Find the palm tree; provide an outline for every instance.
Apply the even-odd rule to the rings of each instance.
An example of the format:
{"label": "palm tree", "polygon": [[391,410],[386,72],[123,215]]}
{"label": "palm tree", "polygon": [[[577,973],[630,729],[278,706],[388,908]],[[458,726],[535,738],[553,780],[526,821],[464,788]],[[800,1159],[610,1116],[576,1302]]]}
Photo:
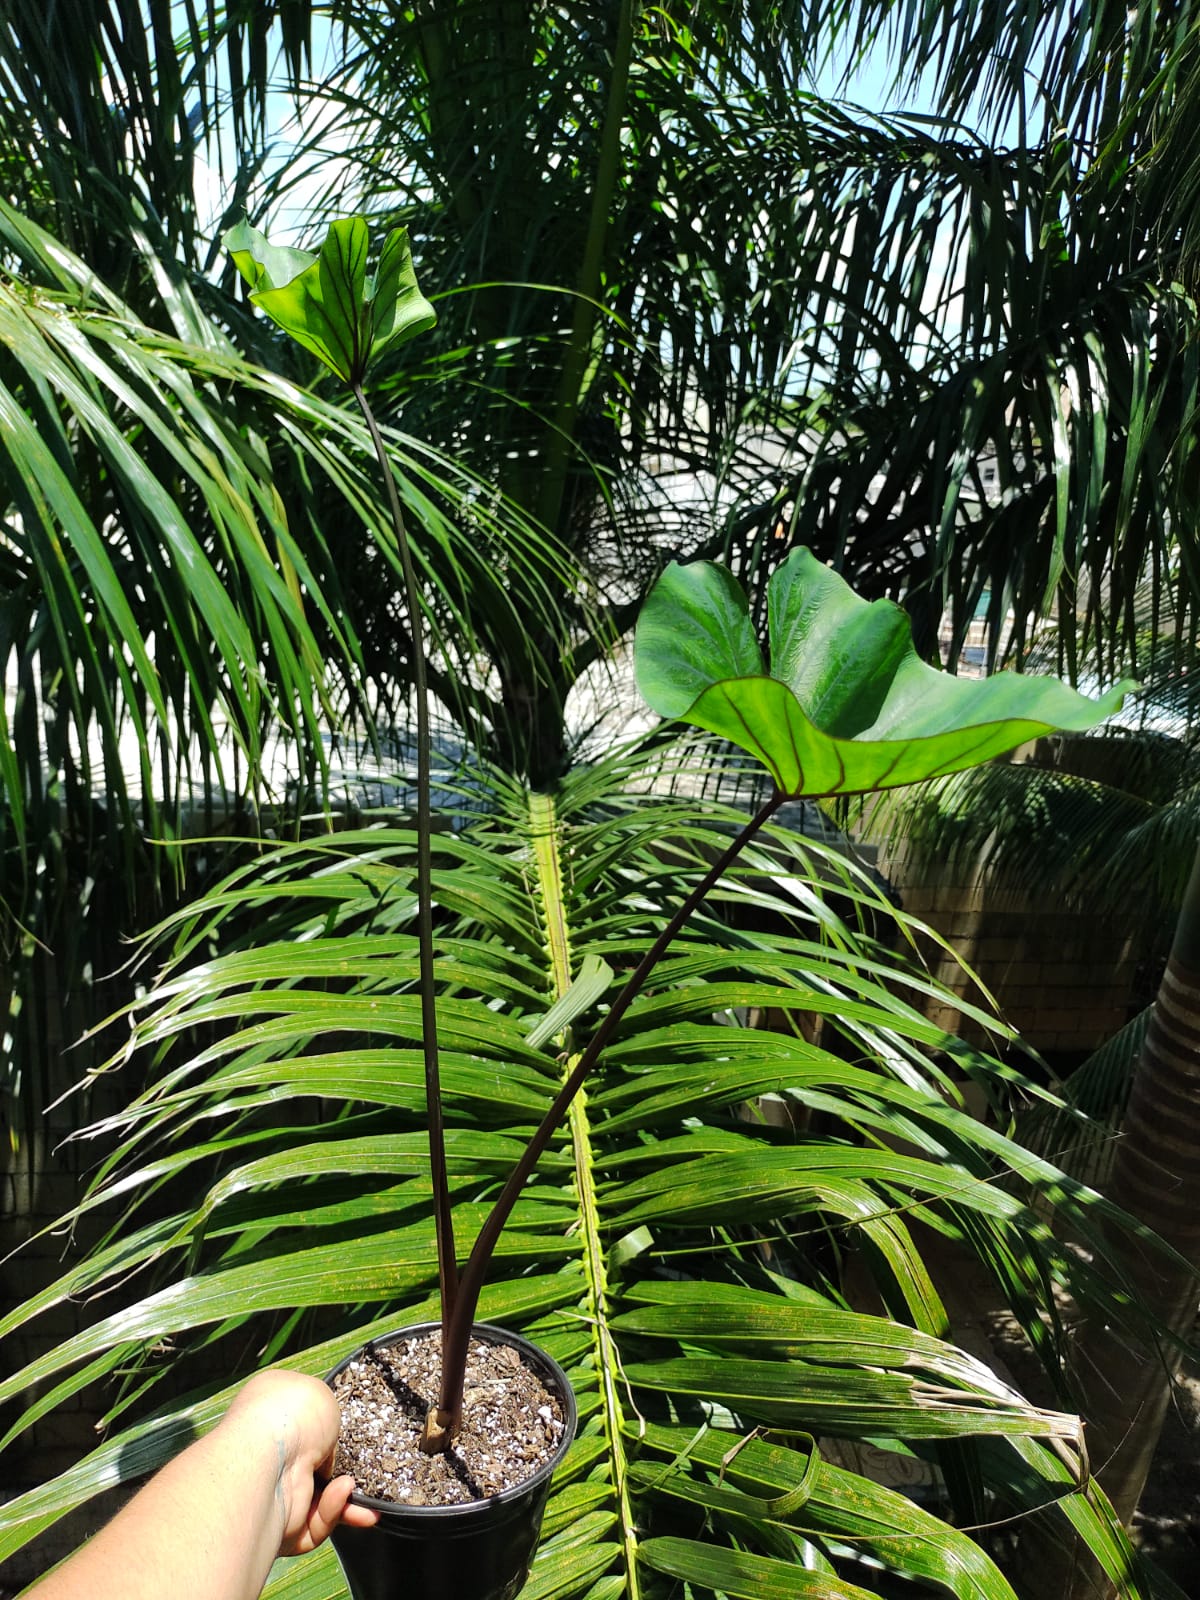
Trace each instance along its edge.
{"label": "palm tree", "polygon": [[[1152,113],[1171,110],[1170,47],[1194,22],[1192,5],[911,7],[884,0],[834,7],[726,0],[697,5],[468,3],[204,8],[112,0],[83,19],[94,53],[65,48],[65,12],[20,1],[0,27],[5,279],[5,655],[20,686],[0,746],[5,788],[7,937],[30,966],[42,941],[60,950],[98,859],[110,862],[116,926],[141,931],[147,875],[159,908],[191,896],[179,852],[146,851],[143,837],[179,837],[191,788],[245,794],[252,834],[268,791],[262,752],[277,729],[296,746],[296,791],[320,811],[330,797],[323,729],[406,705],[406,663],[395,645],[396,586],[353,426],[320,389],[281,382],[246,354],[306,381],[213,283],[215,232],[245,204],[257,220],[296,175],[267,169],[274,65],[310,111],[322,98],[354,159],[322,203],[407,221],[441,309],[442,341],[424,372],[385,371],[378,387],[427,564],[442,577],[434,617],[446,640],[444,700],[472,743],[543,783],[564,767],[563,708],[571,683],[631,619],[642,580],[665,558],[723,551],[756,586],[795,538],[837,561],[863,591],[903,597],[930,652],[947,606],[956,645],[986,590],[994,617],[1058,607],[1068,670],[1089,642],[1111,651],[1146,574],[1159,594],[1174,573],[1170,536],[1196,513],[1187,421],[1195,399],[1192,302],[1174,285],[1174,243],[1139,176],[1152,148]],[[853,112],[812,92],[826,50],[885,40],[908,75],[936,77],[940,120]],[[201,1268],[187,1319],[242,1310],[219,1295],[250,1279],[295,1218],[247,1206],[209,1238],[224,1281]],[[753,1466],[757,1557],[797,1548],[777,1501],[810,1482],[756,1442],[730,1470]],[[617,1176],[611,1218],[618,1246],[637,1250],[643,1228],[722,1224]],[[871,1236],[897,1307],[936,1334],[920,1270],[888,1221]],[[655,1567],[732,1593],[752,1575],[667,1546]],[[988,1250],[1020,1300],[1039,1272],[1012,1229]],[[1031,1445],[999,1475],[1034,1500],[1058,1469]],[[204,153],[230,180],[211,230],[195,207],[195,168]],[[960,1158],[977,1180],[948,1224],[978,1236],[983,1159],[963,1134]],[[1092,1499],[1070,1494],[1064,1504],[1117,1567],[1125,1558]],[[700,1440],[693,1448],[707,1510],[736,1529],[747,1506],[715,1503]],[[625,1542],[627,1478],[615,1423],[608,1476]],[[897,1125],[891,1081],[849,1118]],[[615,942],[647,910],[614,882]],[[883,1001],[871,1047],[892,1062],[894,1007]],[[904,1171],[901,1205],[930,1205],[929,1174]],[[970,1558],[955,1540],[950,1585],[971,1593]],[[138,781],[122,772],[114,732],[130,727]],[[129,1464],[149,1459],[150,1422],[123,1443]],[[396,907],[351,898],[350,919],[391,918]],[[20,1512],[35,1520],[74,1491],[61,1485]],[[325,71],[311,48],[322,17],[336,58]],[[158,1084],[130,1131],[156,1126]],[[234,1078],[235,1130],[254,1095]],[[221,897],[211,910],[244,969]],[[598,1370],[613,1389],[620,1376],[605,1342]],[[580,1237],[596,1234],[584,1175]],[[893,1431],[930,1426],[919,1401]],[[839,1193],[822,1178],[819,1227]],[[196,1207],[179,1206],[170,1226],[194,1228]],[[885,1161],[868,1183],[892,1196]],[[1194,591],[1180,585],[1184,636]],[[473,967],[465,989],[492,992]],[[153,1302],[140,1327],[163,1330]]]}
{"label": "palm tree", "polygon": [[[188,23],[182,69],[159,10],[144,60],[122,58],[135,7],[97,8],[98,62],[66,71],[46,45],[46,8],[16,6],[8,33],[14,136],[28,150],[29,107],[46,105],[47,176],[33,191],[56,219],[81,208],[81,160],[106,127],[112,191],[135,191],[155,248],[194,278],[212,255],[189,203],[188,162],[232,163],[221,224],[246,198],[261,213],[310,166],[332,174],[314,208],[313,231],[354,206],[410,225],[427,285],[444,292],[440,380],[414,395],[406,372],[390,402],[412,431],[452,448],[590,564],[617,629],[663,556],[726,552],[744,574],[761,576],[793,538],[836,560],[859,591],[906,597],[928,651],[947,605],[957,642],[985,592],[997,619],[1011,601],[1021,646],[1025,617],[1059,603],[1069,668],[1083,630],[1103,645],[1119,638],[1143,573],[1168,581],[1159,530],[1195,512],[1184,429],[1196,383],[1184,350],[1194,311],[1176,285],[1153,188],[1138,181],[1176,79],[1162,75],[1193,8],[1010,5],[985,11],[868,0],[850,9],[730,0],[701,6],[575,3],[554,9],[472,0],[465,4],[295,6]],[[561,709],[573,679],[603,646],[578,616],[573,652],[545,641],[548,679],[506,638],[489,639],[498,680],[483,721],[506,764],[549,778],[564,759]],[[826,55],[874,45],[899,63],[896,87],[933,77],[939,120],[856,112],[813,93]],[[280,81],[300,96],[311,132],[286,170],[261,175],[274,127],[266,109],[276,47]],[[128,200],[100,211],[127,274]],[[313,75],[313,30],[327,34],[331,63]],[[188,130],[167,191],[160,155]]]}
{"label": "palm tree", "polygon": [[[631,621],[640,592],[665,558],[723,553],[756,590],[794,539],[835,561],[861,592],[904,598],[927,652],[948,606],[954,651],[981,601],[1019,619],[1057,605],[1068,672],[1088,639],[1104,650],[1122,634],[1136,583],[1174,581],[1161,530],[1189,523],[1196,509],[1185,424],[1196,390],[1186,344],[1193,306],[1172,281],[1173,249],[1141,173],[1155,123],[1173,104],[1160,72],[1193,7],[1008,6],[981,11],[868,0],[853,8],[721,0],[700,6],[456,4],[183,8],[96,0],[86,16],[20,0],[0,27],[1,170],[10,202],[68,246],[148,329],[208,346],[213,318],[231,329],[237,349],[311,381],[213,282],[220,229],[246,206],[257,221],[312,167],[331,176],[313,208],[313,231],[349,202],[411,226],[425,284],[440,293],[441,336],[426,374],[384,369],[375,402],[395,422],[480,472],[491,488],[467,495],[479,567],[464,577],[435,535],[457,622],[487,664],[471,674],[444,672],[439,691],[469,737],[510,768],[549,782],[567,757],[562,711],[572,685]],[[341,642],[314,616],[315,659],[351,653],[363,700],[402,712],[407,672],[396,642],[397,591],[368,538],[336,541]],[[874,47],[901,64],[896,85],[932,77],[941,121],[854,111],[814,92],[827,55]],[[252,497],[281,496],[295,543],[319,542],[346,517],[346,485],[275,449],[271,484],[261,450],[246,467]],[[504,505],[554,543],[549,567],[478,527]],[[298,96],[307,130],[287,167],[270,161],[282,92]],[[197,537],[214,555],[237,508],[202,513]],[[29,936],[45,935],[24,890],[6,895]],[[78,491],[111,493],[112,474],[89,458]],[[211,219],[195,201],[208,171],[225,180]],[[221,385],[199,388],[195,402],[231,423]],[[166,460],[149,459],[143,485],[177,489]],[[96,576],[81,566],[69,578],[85,616]],[[25,271],[57,289],[56,269],[16,250]],[[92,445],[60,398],[81,464]],[[140,439],[132,414],[116,409],[116,432]],[[200,614],[196,642],[223,652]],[[1179,619],[1191,615],[1185,559]],[[503,565],[506,600],[485,579]],[[65,47],[86,32],[94,53]]]}
{"label": "palm tree", "polygon": [[[608,591],[618,629],[642,574],[662,556],[724,552],[742,575],[760,579],[793,539],[833,558],[860,592],[905,598],[929,652],[947,607],[956,649],[984,594],[996,620],[1011,606],[1020,650],[1028,617],[1057,605],[1068,669],[1086,640],[1109,649],[1127,630],[1133,594],[1149,569],[1160,599],[1169,575],[1160,531],[1195,511],[1185,425],[1197,396],[1187,345],[1195,311],[1173,280],[1173,252],[1136,180],[1163,107],[1159,74],[1192,8],[1110,7],[915,8],[869,2],[850,8],[751,5],[525,7],[497,4],[338,12],[348,32],[343,72],[312,88],[336,98],[362,162],[330,188],[335,210],[353,198],[405,217],[437,282],[489,285],[451,301],[442,325],[446,343],[467,350],[479,401],[464,415],[458,390],[430,394],[453,413],[422,412],[422,432],[458,438],[532,514],[607,575],[633,568],[627,587]],[[937,76],[938,121],[855,112],[810,92],[821,56],[851,32],[885,38],[906,77]],[[699,474],[716,479],[706,499],[665,517],[651,490],[666,463],[677,495]],[[565,664],[544,716],[553,716],[588,650]],[[559,735],[543,728],[530,748],[554,750]],[[523,706],[530,695],[510,673],[508,699]],[[538,775],[550,757],[526,754],[521,763]]]}

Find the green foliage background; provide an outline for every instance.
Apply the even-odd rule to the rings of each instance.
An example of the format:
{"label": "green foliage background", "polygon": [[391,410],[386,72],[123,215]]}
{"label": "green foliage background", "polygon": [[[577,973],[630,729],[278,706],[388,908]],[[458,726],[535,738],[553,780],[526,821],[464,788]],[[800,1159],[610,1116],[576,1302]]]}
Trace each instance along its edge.
{"label": "green foliage background", "polygon": [[[953,659],[981,607],[993,622],[1055,612],[1068,676],[1093,659],[1105,684],[1132,667],[1147,592],[1154,635],[1190,648],[1195,589],[1195,306],[1184,285],[1176,174],[1187,173],[1193,4],[1031,4],[566,3],[196,5],[100,0],[73,9],[70,49],[59,9],[18,0],[0,23],[0,601],[3,955],[9,1127],[28,1136],[43,1100],[46,972],[85,1004],[107,939],[176,915],[179,945],[129,1050],[131,1110],[114,1121],[93,1207],[149,1202],[50,1294],[114,1285],[98,1329],[11,1382],[14,1428],[26,1427],[87,1375],[129,1368],[109,1439],[87,1463],[3,1513],[8,1550],[112,1477],[150,1466],[220,1399],[139,1396],[161,1338],[237,1336],[245,1364],[281,1357],[319,1370],[381,1318],[423,1307],[428,1268],[409,1056],[404,830],[330,831],[342,772],[368,758],[402,779],[410,674],[394,563],[362,429],[307,360],[288,355],[221,278],[216,238],[245,213],[262,222],[335,127],[354,161],[332,164],[311,227],[352,209],[409,227],[440,330],[416,360],[397,356],[375,385],[429,597],[422,625],[453,745],[474,752],[469,826],[446,836],[440,877],[448,1012],[464,1030],[454,1100],[460,1204],[477,1206],[556,1068],[521,1038],[561,986],[560,923],[576,956],[626,957],[715,838],[713,821],[658,801],[628,808],[625,770],[572,773],[563,713],[568,689],[632,622],[639,594],[668,557],[724,555],[760,604],[775,558],[803,541],[870,595],[903,600],[925,657],[948,611]],[[980,1251],[1058,1382],[1064,1377],[1049,1278],[1108,1308],[1112,1291],[1062,1254],[1026,1205],[1031,1183],[1087,1231],[1098,1202],[956,1111],[941,1053],[1001,1080],[921,1024],[904,999],[923,979],[857,924],[871,890],[851,878],[835,911],[796,862],[794,901],[748,877],[728,897],[784,919],[778,945],[740,925],[706,923],[635,1019],[521,1220],[489,1311],[533,1324],[581,1378],[589,1427],[557,1502],[537,1592],[837,1593],[878,1584],[863,1555],[957,1594],[1009,1593],[989,1556],[944,1522],[811,1460],[808,1424],[936,1449],[964,1522],[1053,1496],[1132,1594],[1151,1592],[1101,1502],[1045,1442],[1065,1430],[935,1343],[945,1330],[906,1217],[929,1219]],[[829,53],[872,45],[937,88],[935,117],[854,111],[814,90]],[[789,1307],[846,1318],[830,1258],[852,1237],[871,1258],[892,1320],[838,1325],[838,1344],[799,1354]],[[733,1011],[769,996],[787,1013],[836,1013],[836,1050],[730,1026]],[[729,1108],[767,1090],[795,1098],[810,1119],[790,1136],[736,1123]],[[306,106],[297,162],[272,164],[276,87]],[[721,1474],[709,1423],[774,1424]],[[335,1592],[327,1560],[281,1574],[278,1591]],[[224,179],[219,217],[196,208],[203,163]],[[805,1267],[766,1279],[760,1235]],[[695,1306],[677,1260],[718,1284]],[[778,1393],[753,1387],[764,1336]],[[562,883],[552,891],[537,849],[549,837]],[[252,1284],[269,1319],[242,1333]]]}

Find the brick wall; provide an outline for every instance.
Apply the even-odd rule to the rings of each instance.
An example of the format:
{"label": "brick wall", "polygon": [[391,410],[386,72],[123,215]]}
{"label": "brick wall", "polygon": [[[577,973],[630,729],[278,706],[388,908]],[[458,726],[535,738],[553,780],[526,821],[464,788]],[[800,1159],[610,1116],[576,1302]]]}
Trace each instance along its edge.
{"label": "brick wall", "polygon": [[[1051,894],[1040,898],[1008,890],[978,875],[918,867],[902,855],[881,859],[881,867],[904,909],[944,937],[994,995],[1001,1014],[1036,1050],[1055,1053],[1089,1053],[1119,1029],[1130,1015],[1140,948],[1120,926],[1082,910],[1069,908]],[[959,963],[929,940],[923,948],[934,975],[957,994],[980,1004],[983,998]],[[930,1003],[925,1008],[930,1020],[979,1043],[985,1031],[956,1006]]]}

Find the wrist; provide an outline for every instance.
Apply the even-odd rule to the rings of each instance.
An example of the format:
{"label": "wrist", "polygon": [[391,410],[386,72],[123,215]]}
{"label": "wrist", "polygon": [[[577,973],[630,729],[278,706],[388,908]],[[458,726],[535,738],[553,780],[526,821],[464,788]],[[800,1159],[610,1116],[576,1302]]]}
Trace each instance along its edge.
{"label": "wrist", "polygon": [[282,1540],[292,1537],[305,1522],[314,1495],[314,1475],[330,1463],[337,1436],[340,1412],[331,1391],[319,1380],[299,1374],[277,1371],[257,1374],[238,1393],[216,1431],[224,1431],[227,1446],[249,1470],[261,1492],[269,1488],[272,1504],[278,1508]]}
{"label": "wrist", "polygon": [[244,1491],[250,1502],[257,1504],[261,1516],[277,1510],[282,1524],[286,1523],[290,1510],[288,1481],[294,1457],[294,1428],[271,1407],[258,1404],[250,1396],[243,1404],[241,1395],[208,1436],[219,1456],[218,1469],[245,1485]]}

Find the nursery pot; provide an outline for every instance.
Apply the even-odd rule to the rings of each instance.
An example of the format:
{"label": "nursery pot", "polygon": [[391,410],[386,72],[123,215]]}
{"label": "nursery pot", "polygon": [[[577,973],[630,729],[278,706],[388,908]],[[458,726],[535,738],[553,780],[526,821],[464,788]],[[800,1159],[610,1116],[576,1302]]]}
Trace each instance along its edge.
{"label": "nursery pot", "polygon": [[[555,1456],[522,1483],[485,1499],[447,1506],[416,1506],[376,1498],[354,1491],[352,1502],[379,1511],[380,1522],[368,1530],[337,1526],[331,1536],[353,1600],[513,1600],[527,1580],[553,1475],[573,1441],[577,1420],[576,1400],[563,1370],[544,1351],[510,1331],[479,1322],[472,1327],[472,1339],[517,1349],[523,1361],[562,1402],[564,1428]],[[370,1342],[338,1365],[325,1380],[330,1383],[353,1361],[406,1338],[439,1330],[437,1322],[409,1326]]]}

